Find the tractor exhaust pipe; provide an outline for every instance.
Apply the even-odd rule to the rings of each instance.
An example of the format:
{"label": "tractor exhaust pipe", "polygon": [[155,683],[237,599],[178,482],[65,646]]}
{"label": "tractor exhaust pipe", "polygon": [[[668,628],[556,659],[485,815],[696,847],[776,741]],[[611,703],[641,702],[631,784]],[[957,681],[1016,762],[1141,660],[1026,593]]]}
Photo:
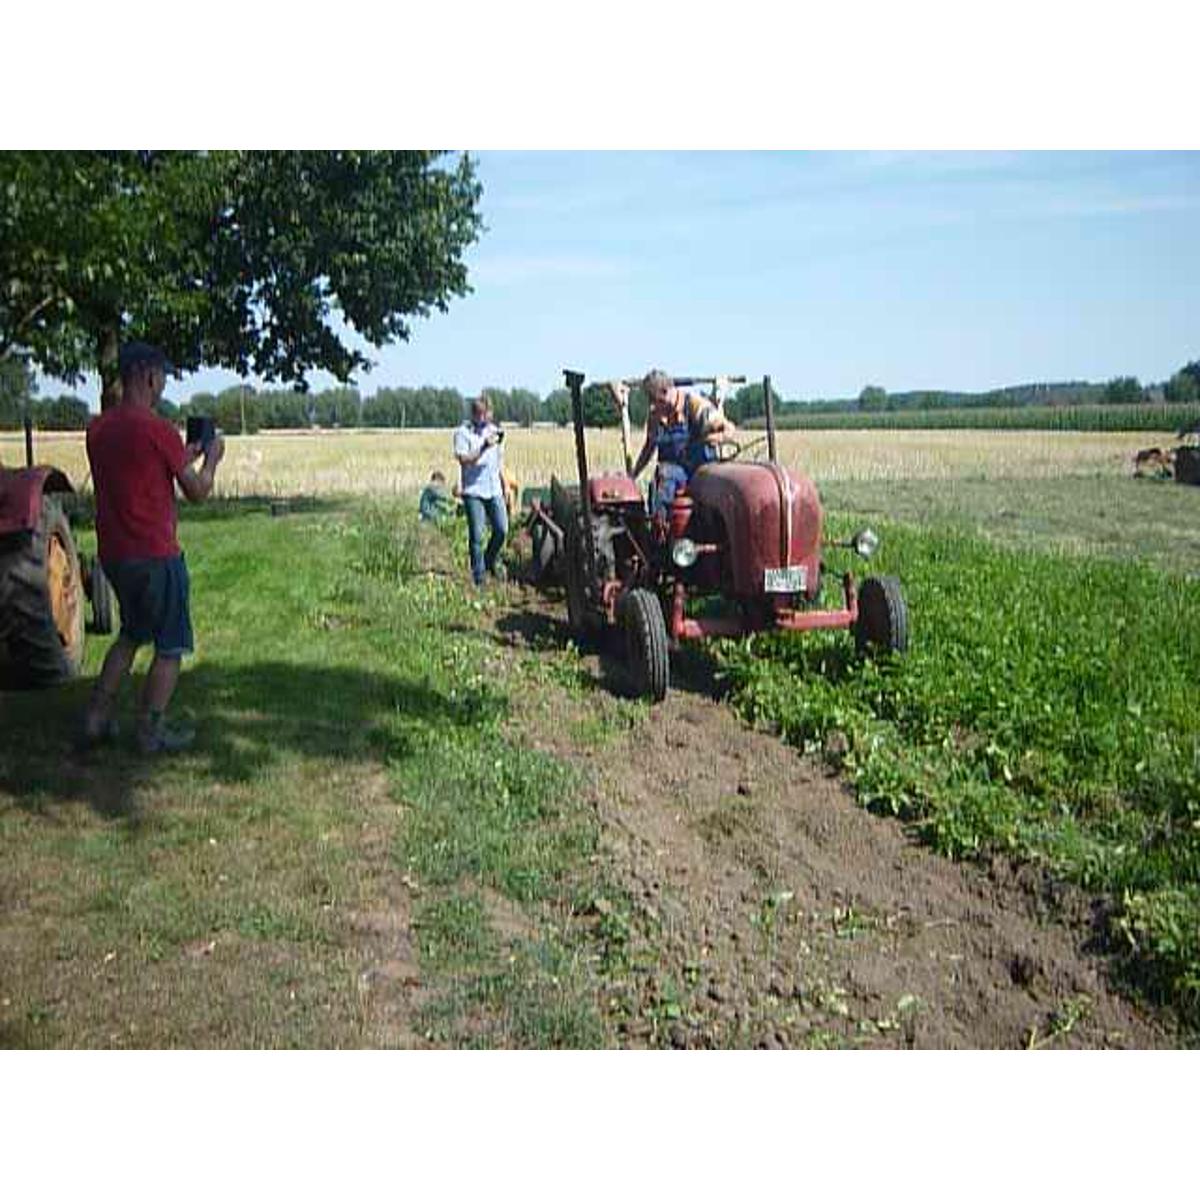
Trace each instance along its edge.
{"label": "tractor exhaust pipe", "polygon": [[587,559],[589,591],[596,576],[596,564],[589,490],[589,481],[584,430],[584,420],[581,391],[585,375],[581,372],[564,369],[564,377],[571,395],[573,421],[579,482],[579,501],[583,516],[584,531],[584,543]]}
{"label": "tractor exhaust pipe", "polygon": [[773,401],[770,376],[766,375],[763,380],[763,385],[765,412],[769,459],[772,464],[777,464],[776,440]]}
{"label": "tractor exhaust pipe", "polygon": [[25,448],[26,464],[27,468],[32,468],[34,464],[33,453],[32,422],[31,416],[27,413],[24,417],[23,428],[24,426]]}

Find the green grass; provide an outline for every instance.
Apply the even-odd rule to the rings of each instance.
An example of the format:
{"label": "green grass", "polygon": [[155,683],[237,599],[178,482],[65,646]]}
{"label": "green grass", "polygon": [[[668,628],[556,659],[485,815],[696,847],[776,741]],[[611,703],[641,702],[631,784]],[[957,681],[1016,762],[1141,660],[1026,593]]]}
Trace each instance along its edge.
{"label": "green grass", "polygon": [[[131,747],[132,692],[121,703],[127,740],[82,762],[69,753],[69,737],[109,639],[90,637],[85,678],[49,692],[0,695],[5,733],[21,749],[0,759],[0,831],[6,850],[0,929],[0,1044],[18,1046],[344,1046],[405,1044],[405,1033],[448,1045],[600,1045],[605,1038],[595,1011],[588,954],[565,933],[572,895],[592,877],[596,831],[567,767],[508,738],[509,697],[496,646],[480,632],[484,606],[443,566],[450,551],[442,535],[417,528],[407,511],[309,505],[276,520],[254,503],[184,511],[181,533],[191,572],[197,652],[185,668],[173,709],[195,719],[201,731],[193,752],[148,762]],[[404,922],[409,911],[422,991],[408,1031],[385,1019],[390,992],[377,1001],[363,980],[396,949],[361,932]]]}
{"label": "green grass", "polygon": [[[850,748],[843,760],[863,803],[913,822],[937,849],[959,859],[999,853],[1039,862],[1108,898],[1119,915],[1111,930],[1130,953],[1130,969],[1155,997],[1169,999],[1190,1019],[1200,1018],[1200,946],[1193,931],[1200,926],[1200,728],[1196,668],[1200,660],[1200,583],[1132,562],[1001,547],[974,534],[881,523],[884,549],[872,572],[900,575],[910,609],[911,651],[896,662],[857,661],[846,638],[762,636],[720,650],[735,704],[749,719],[772,722],[793,742],[819,750],[834,729],[846,733]],[[847,532],[854,523],[845,516],[833,526]]]}
{"label": "green grass", "polygon": [[1056,549],[1079,555],[1095,554],[1117,559],[1142,561],[1174,573],[1200,575],[1200,488],[1179,485],[1172,481],[1133,478],[1079,477],[1064,479],[833,481],[821,484],[822,499],[829,511],[858,514],[870,520],[959,529],[980,533],[995,542],[1015,548]]}

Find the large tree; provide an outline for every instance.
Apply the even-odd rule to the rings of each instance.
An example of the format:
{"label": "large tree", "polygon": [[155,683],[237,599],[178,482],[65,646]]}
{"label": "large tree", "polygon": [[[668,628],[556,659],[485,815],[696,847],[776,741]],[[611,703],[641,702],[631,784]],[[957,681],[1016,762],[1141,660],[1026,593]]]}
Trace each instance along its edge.
{"label": "large tree", "polygon": [[478,184],[471,159],[424,151],[318,152],[13,152],[0,154],[0,358],[23,351],[46,373],[76,382],[88,370],[99,371],[104,408],[120,397],[116,355],[122,339],[141,338],[163,346],[180,369],[221,366],[304,387],[307,373],[320,367],[344,382],[370,361],[334,321],[335,316],[372,347],[408,339],[411,318],[447,310],[449,299],[469,292],[463,254],[482,232]]}

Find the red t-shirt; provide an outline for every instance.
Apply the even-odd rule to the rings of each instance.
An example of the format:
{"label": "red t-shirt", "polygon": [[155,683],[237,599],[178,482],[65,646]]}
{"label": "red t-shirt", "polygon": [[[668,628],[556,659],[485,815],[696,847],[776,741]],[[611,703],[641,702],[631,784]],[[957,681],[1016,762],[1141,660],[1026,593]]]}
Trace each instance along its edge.
{"label": "red t-shirt", "polygon": [[184,442],[178,430],[167,420],[140,406],[121,404],[92,420],[87,429],[86,442],[96,500],[96,524],[100,559],[107,562],[172,557],[180,553],[177,540],[174,482],[186,469]]}

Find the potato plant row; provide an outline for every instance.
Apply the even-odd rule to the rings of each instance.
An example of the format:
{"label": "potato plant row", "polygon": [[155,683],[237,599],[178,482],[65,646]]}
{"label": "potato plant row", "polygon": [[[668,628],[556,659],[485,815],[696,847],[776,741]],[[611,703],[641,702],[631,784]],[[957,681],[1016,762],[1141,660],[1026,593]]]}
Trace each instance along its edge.
{"label": "potato plant row", "polygon": [[913,822],[937,849],[955,858],[986,858],[998,854],[1038,863],[1109,898],[1113,945],[1127,950],[1126,965],[1145,989],[1200,1023],[1200,727],[1196,667],[1200,660],[1200,582],[1135,563],[1005,550],[971,535],[899,526],[885,530],[880,570],[901,576],[910,608],[911,653],[895,662],[858,662],[846,638],[769,636],[724,645],[719,652],[738,709],[749,719],[769,723],[795,744],[832,754],[845,768],[864,804]]}

